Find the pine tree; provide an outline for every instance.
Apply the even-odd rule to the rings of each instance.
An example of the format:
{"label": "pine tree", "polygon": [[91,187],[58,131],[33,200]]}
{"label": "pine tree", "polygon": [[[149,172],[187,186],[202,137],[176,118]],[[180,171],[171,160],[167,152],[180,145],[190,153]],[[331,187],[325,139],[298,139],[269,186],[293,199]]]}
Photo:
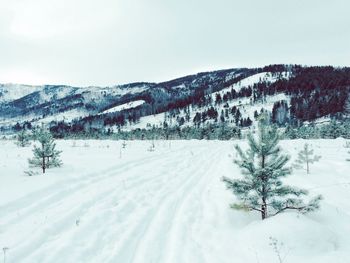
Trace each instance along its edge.
{"label": "pine tree", "polygon": [[153,139],[151,142],[150,148],[149,146],[148,151],[152,152],[155,151],[155,144]]}
{"label": "pine tree", "polygon": [[[309,173],[310,175],[310,164],[312,164],[320,160],[321,156],[315,155],[313,149],[311,149],[307,143],[304,146],[303,150],[298,153],[298,160],[297,158],[295,165],[294,163],[294,167],[298,169],[305,169],[308,175]],[[307,166],[304,168],[304,163]]]}
{"label": "pine tree", "polygon": [[59,158],[61,151],[56,150],[56,144],[50,132],[42,128],[35,134],[36,139],[39,143],[39,146],[35,145],[33,150],[34,158],[27,160],[31,166],[40,167],[42,168],[43,173],[45,173],[46,169],[53,167],[58,167],[63,164]]}
{"label": "pine tree", "polygon": [[24,129],[22,130],[17,135],[17,139],[16,144],[21,147],[25,147],[30,145],[30,137]]}
{"label": "pine tree", "polygon": [[284,186],[281,179],[291,174],[291,169],[285,166],[289,160],[289,156],[281,154],[281,149],[278,145],[279,140],[279,136],[275,128],[270,128],[260,120],[258,138],[254,138],[252,132],[248,136],[249,149],[245,152],[237,145],[235,147],[240,159],[234,161],[242,170],[243,179],[232,179],[224,177],[223,180],[227,186],[238,197],[239,202],[232,205],[232,208],[241,210],[256,211],[260,212],[263,220],[267,217],[275,215],[289,209],[297,210],[304,213],[315,210],[319,208],[319,203],[322,197],[318,196],[307,203],[304,203],[301,197],[307,195],[307,191],[289,186]]}
{"label": "pine tree", "polygon": [[125,139],[122,144],[122,148],[125,149],[127,145]]}

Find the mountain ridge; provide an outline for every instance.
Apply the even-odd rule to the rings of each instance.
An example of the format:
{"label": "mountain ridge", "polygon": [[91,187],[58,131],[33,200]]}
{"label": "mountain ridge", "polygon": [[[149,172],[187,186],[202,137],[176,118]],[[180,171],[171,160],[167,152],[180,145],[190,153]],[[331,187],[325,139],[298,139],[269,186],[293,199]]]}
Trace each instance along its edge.
{"label": "mountain ridge", "polygon": [[[66,85],[43,85],[39,86],[14,84],[0,84],[0,130],[10,131],[17,124],[22,127],[26,124],[37,125],[43,122],[53,126],[62,121],[71,125],[81,125],[80,130],[97,129],[108,129],[115,131],[122,129],[161,127],[172,125],[198,126],[207,123],[226,122],[232,126],[251,126],[259,111],[267,110],[273,120],[279,124],[294,124],[300,121],[310,121],[327,116],[332,116],[342,114],[348,96],[350,84],[350,67],[338,68],[327,66],[306,67],[298,65],[270,65],[259,68],[233,68],[196,73],[161,82],[136,82],[106,87],[91,86],[85,87],[77,87]],[[209,109],[212,114],[208,117],[207,113]],[[157,116],[156,120],[151,120],[152,116]],[[158,117],[159,113],[165,117]]]}

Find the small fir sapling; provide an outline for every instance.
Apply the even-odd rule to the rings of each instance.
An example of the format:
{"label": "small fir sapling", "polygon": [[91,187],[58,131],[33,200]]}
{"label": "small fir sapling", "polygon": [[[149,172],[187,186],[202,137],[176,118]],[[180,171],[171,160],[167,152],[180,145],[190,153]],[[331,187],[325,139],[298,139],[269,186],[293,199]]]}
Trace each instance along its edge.
{"label": "small fir sapling", "polygon": [[127,145],[125,140],[124,142],[123,140],[122,147],[124,149],[125,149]]}
{"label": "small fir sapling", "polygon": [[[350,148],[350,141],[347,141],[344,146],[344,148],[348,148],[346,149]],[[346,161],[350,161],[350,157],[346,159]],[[348,153],[350,156],[350,151]]]}
{"label": "small fir sapling", "polygon": [[321,158],[321,156],[315,155],[313,149],[306,143],[304,146],[303,150],[301,150],[298,154],[298,159],[295,161],[294,168],[299,169],[305,169],[308,175],[309,173],[310,175],[310,165],[320,160]]}
{"label": "small fir sapling", "polygon": [[345,148],[350,148],[350,141],[346,141],[344,147]]}
{"label": "small fir sapling", "polygon": [[40,167],[45,174],[46,169],[53,167],[58,167],[62,165],[60,158],[61,151],[56,150],[56,144],[50,132],[42,128],[36,133],[35,139],[39,142],[39,145],[34,145],[33,153],[34,157],[28,160],[29,164],[34,167]]}
{"label": "small fir sapling", "polygon": [[152,141],[150,147],[149,146],[148,151],[153,152],[155,149],[155,144],[153,140]]}
{"label": "small fir sapling", "polygon": [[20,147],[25,147],[30,145],[30,137],[28,133],[23,129],[24,130],[22,130],[18,133],[16,137],[17,139],[16,144]]}
{"label": "small fir sapling", "polygon": [[6,263],[6,252],[10,249],[7,247],[3,247],[3,262]]}
{"label": "small fir sapling", "polygon": [[291,169],[285,165],[289,162],[289,156],[283,154],[282,149],[278,146],[279,140],[279,135],[276,129],[266,125],[264,119],[260,119],[259,128],[257,139],[252,133],[248,133],[248,142],[249,148],[245,153],[237,144],[235,147],[239,157],[233,162],[240,167],[243,175],[243,179],[233,179],[225,177],[223,179],[227,186],[236,196],[239,201],[230,206],[235,209],[249,211],[259,211],[263,220],[270,216],[276,215],[287,210],[296,210],[305,213],[318,209],[322,196],[318,196],[305,203],[301,197],[306,196],[308,191],[289,186],[283,184],[282,179],[291,174]]}
{"label": "small fir sapling", "polygon": [[285,250],[283,242],[279,242],[276,238],[272,237],[269,237],[270,242],[269,244],[272,248],[277,257],[279,263],[283,263],[287,256],[290,251],[290,249],[283,254],[285,255],[282,255],[283,250]]}

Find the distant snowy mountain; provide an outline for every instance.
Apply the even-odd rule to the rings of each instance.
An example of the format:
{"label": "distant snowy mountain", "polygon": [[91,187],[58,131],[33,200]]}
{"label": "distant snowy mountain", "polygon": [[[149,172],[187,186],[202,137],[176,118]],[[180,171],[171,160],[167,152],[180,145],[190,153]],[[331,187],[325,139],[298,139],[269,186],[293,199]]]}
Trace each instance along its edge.
{"label": "distant snowy mountain", "polygon": [[231,69],[200,73],[160,83],[134,83],[109,87],[74,87],[62,85],[53,85],[35,86],[11,84],[0,84],[0,129],[6,132],[26,126],[34,126],[45,122],[51,126],[63,125],[73,127],[79,131],[93,129],[103,129],[112,131],[171,127],[175,126],[186,127],[197,127],[209,124],[227,123],[229,126],[248,127],[255,124],[255,120],[260,113],[264,111],[269,113],[274,121],[280,124],[310,121],[337,115],[343,113],[345,104],[348,97],[350,84],[350,68],[314,67],[304,67],[293,65],[272,65],[267,67],[249,69],[245,68]]}

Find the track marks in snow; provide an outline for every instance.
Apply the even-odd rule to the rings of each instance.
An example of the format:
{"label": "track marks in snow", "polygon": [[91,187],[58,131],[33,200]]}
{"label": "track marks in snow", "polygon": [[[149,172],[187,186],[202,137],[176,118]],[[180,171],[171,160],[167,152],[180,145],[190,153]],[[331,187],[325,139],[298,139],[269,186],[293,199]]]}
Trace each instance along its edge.
{"label": "track marks in snow", "polygon": [[[164,153],[146,153],[144,158],[114,166],[106,170],[77,178],[63,181],[58,184],[28,195],[2,207],[3,215],[1,219],[1,228],[6,229],[6,233],[21,231],[24,238],[20,239],[15,234],[12,238],[7,235],[7,242],[13,251],[12,262],[18,262],[25,258],[27,262],[55,262],[58,258],[65,261],[84,262],[94,262],[103,260],[103,262],[142,262],[146,259],[150,262],[176,261],[182,249],[190,249],[195,243],[187,237],[188,230],[185,225],[195,220],[196,211],[191,211],[191,204],[197,196],[201,188],[197,189],[207,182],[211,170],[206,166],[207,147],[202,145],[195,149],[195,153],[187,151],[182,148]],[[179,247],[175,253],[171,248],[174,244]],[[82,251],[85,256],[83,261],[81,257]],[[214,155],[219,155],[217,150]]]}
{"label": "track marks in snow", "polygon": [[[175,158],[174,161],[183,160],[180,164],[176,165],[172,163],[166,164],[164,168],[160,171],[164,176],[164,182],[159,190],[157,185],[153,185],[153,189],[150,189],[151,197],[148,201],[144,202],[142,207],[144,207],[143,216],[139,218],[138,222],[131,224],[128,228],[128,232],[122,237],[123,245],[113,257],[107,262],[114,262],[120,260],[127,262],[144,262],[145,258],[149,262],[163,262],[167,252],[164,247],[169,239],[168,233],[175,222],[176,215],[180,204],[202,178],[205,178],[205,166],[203,163],[204,153],[194,156],[188,152],[188,156],[182,156],[182,158]],[[172,172],[169,167],[177,167]]]}
{"label": "track marks in snow", "polygon": [[[151,155],[147,155],[141,160],[128,162],[124,164],[116,166],[100,173],[80,177],[82,178],[63,182],[59,185],[52,186],[33,194],[31,194],[7,205],[2,207],[1,229],[5,229],[7,233],[22,231],[22,236],[31,237],[28,239],[17,240],[18,235],[9,235],[6,241],[16,252],[14,259],[24,256],[30,257],[30,253],[35,253],[40,246],[54,241],[64,234],[66,230],[76,226],[76,221],[84,218],[84,214],[89,213],[94,213],[93,209],[99,204],[106,202],[111,198],[117,199],[116,194],[128,191],[125,188],[133,187],[133,185],[140,186],[151,180],[155,180],[158,178],[143,175],[141,167],[147,164],[152,163],[159,166],[163,161],[170,157],[161,158],[160,154],[155,153]],[[97,214],[100,211],[95,209]]]}

